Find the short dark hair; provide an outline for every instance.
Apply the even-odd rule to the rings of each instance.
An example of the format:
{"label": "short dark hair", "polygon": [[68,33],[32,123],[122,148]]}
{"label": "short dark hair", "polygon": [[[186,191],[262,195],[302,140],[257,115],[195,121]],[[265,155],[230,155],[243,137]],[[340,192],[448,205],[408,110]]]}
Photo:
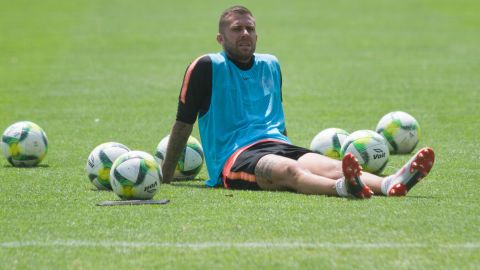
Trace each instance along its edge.
{"label": "short dark hair", "polygon": [[219,32],[222,33],[222,30],[225,26],[227,21],[226,20],[227,17],[234,13],[237,14],[243,15],[247,14],[253,17],[253,15],[251,11],[247,8],[243,6],[237,5],[230,7],[223,11],[220,17],[219,24]]}

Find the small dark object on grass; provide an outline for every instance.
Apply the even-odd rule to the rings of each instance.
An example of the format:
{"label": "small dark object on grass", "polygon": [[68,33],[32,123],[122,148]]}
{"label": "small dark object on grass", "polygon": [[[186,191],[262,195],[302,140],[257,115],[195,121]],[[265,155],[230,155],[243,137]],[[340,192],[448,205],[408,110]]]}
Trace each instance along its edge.
{"label": "small dark object on grass", "polygon": [[160,205],[169,203],[170,201],[167,199],[164,199],[160,200],[126,200],[110,201],[106,201],[95,204],[98,206],[108,206],[127,205],[141,205],[160,204]]}

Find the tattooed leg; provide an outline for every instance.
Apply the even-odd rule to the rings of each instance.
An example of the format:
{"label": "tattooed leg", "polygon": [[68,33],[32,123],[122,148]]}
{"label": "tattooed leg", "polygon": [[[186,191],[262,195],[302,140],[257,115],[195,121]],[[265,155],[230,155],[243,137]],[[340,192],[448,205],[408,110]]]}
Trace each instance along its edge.
{"label": "tattooed leg", "polygon": [[309,170],[302,167],[299,162],[291,159],[275,155],[266,155],[259,160],[255,169],[255,173],[258,185],[263,189],[268,190],[293,190],[300,193],[309,194],[336,195],[335,184],[336,179],[332,179],[312,174]]}
{"label": "tattooed leg", "polygon": [[261,179],[263,180],[270,185],[274,185],[273,181],[272,172],[275,165],[278,161],[278,159],[274,157],[270,158],[266,158],[262,160],[258,164],[255,170],[256,177]]}

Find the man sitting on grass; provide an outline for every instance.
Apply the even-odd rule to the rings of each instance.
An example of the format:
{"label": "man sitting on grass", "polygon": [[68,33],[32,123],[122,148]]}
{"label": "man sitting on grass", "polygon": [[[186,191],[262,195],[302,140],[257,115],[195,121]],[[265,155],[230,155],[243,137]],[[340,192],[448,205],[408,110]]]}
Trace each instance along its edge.
{"label": "man sitting on grass", "polygon": [[177,116],[171,132],[166,158],[163,165],[164,182],[169,183],[172,179],[176,165],[197,118],[208,171],[210,179],[205,183],[209,186],[222,185],[227,188],[238,189],[288,190],[306,194],[336,195],[344,197],[370,198],[373,193],[394,196],[403,196],[420,180],[427,175],[433,166],[434,158],[434,151],[428,147],[420,150],[395,174],[384,178],[363,171],[353,154],[346,154],[341,162],[291,144],[287,136],[283,112],[281,88],[282,84],[280,66],[275,56],[255,53],[257,38],[255,18],[247,8],[240,6],[233,6],[224,11],[220,17],[219,28],[216,38],[223,48],[223,52],[204,55],[194,60],[187,69],[179,97]]}

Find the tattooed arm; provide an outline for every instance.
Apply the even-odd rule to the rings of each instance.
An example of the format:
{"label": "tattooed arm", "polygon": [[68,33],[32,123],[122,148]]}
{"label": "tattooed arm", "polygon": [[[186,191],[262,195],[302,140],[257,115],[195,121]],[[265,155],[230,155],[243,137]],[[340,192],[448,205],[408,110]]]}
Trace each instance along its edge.
{"label": "tattooed arm", "polygon": [[173,127],[171,132],[167,149],[167,153],[162,167],[163,177],[163,183],[170,183],[173,177],[175,169],[181,154],[191,133],[193,128],[193,124],[188,124],[180,121],[176,121]]}

